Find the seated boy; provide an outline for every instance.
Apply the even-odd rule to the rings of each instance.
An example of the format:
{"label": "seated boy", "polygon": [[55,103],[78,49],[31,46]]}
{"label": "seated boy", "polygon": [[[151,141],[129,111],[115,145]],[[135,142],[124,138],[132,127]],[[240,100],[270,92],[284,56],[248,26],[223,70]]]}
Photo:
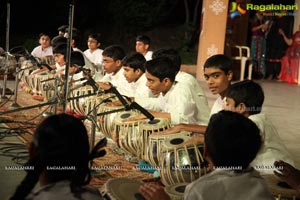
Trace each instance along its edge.
{"label": "seated boy", "polygon": [[146,62],[145,66],[146,70],[145,74],[147,79],[147,85],[151,91],[153,95],[159,94],[159,101],[160,111],[158,112],[154,111],[150,112],[156,117],[168,118],[173,125],[181,123],[198,124],[203,125],[203,124],[207,125],[207,121],[201,117],[202,113],[198,102],[196,96],[193,92],[189,85],[181,83],[175,81],[175,78],[177,71],[172,67],[173,63],[171,60],[165,57],[160,57]]}
{"label": "seated boy", "polygon": [[[219,95],[212,107],[210,114],[211,115],[216,113],[222,109],[222,100],[224,97],[227,89],[230,85],[233,77],[232,66],[232,62],[230,58],[226,56],[221,54],[217,54],[212,56],[208,58],[204,64],[204,74],[206,82],[210,91],[215,95]],[[203,134],[205,132],[206,126],[198,124],[194,125],[195,124],[185,124],[181,123],[181,124],[176,125],[170,129],[166,130],[166,132],[171,133],[182,131],[187,131],[199,133]]]}
{"label": "seated boy", "polygon": [[262,173],[272,174],[275,168],[273,163],[277,160],[282,160],[287,162],[293,166],[294,162],[291,158],[291,156],[283,142],[280,137],[275,127],[267,117],[261,112],[264,101],[264,93],[262,87],[257,83],[253,81],[249,80],[245,80],[231,85],[228,89],[226,93],[226,97],[224,99],[224,109],[239,113],[247,117],[253,121],[259,127],[262,140],[262,146],[255,159],[251,164],[254,167]]}
{"label": "seated boy", "polygon": [[[184,193],[184,199],[195,199],[200,200],[204,199],[215,200],[222,200],[226,199],[239,200],[269,200],[274,199],[272,195],[269,191],[265,181],[254,168],[250,167],[250,163],[255,157],[261,146],[261,139],[258,127],[250,120],[243,116],[233,112],[227,111],[221,111],[211,117],[205,134],[204,155],[210,166],[213,170],[209,173],[197,179],[186,187]],[[167,200],[172,199],[164,192],[164,188],[157,184],[149,183],[141,186],[139,190],[146,200],[154,199]]]}
{"label": "seated boy", "polygon": [[208,102],[206,97],[203,91],[195,77],[188,73],[183,71],[180,71],[181,65],[181,59],[180,55],[178,51],[172,48],[162,48],[153,52],[152,56],[152,60],[153,59],[160,57],[166,57],[173,61],[173,65],[172,66],[176,71],[175,81],[181,83],[189,85],[187,86],[191,88],[192,88],[193,93],[197,95],[195,97],[196,99],[197,105],[199,105],[199,109],[201,112],[201,118],[208,123],[210,110],[208,106]]}
{"label": "seated boy", "polygon": [[151,41],[149,37],[145,35],[138,35],[136,38],[136,44],[135,49],[136,47],[136,52],[140,53],[144,56],[147,61],[152,59],[152,54],[153,52],[148,49],[150,49],[150,45]]}
{"label": "seated boy", "polygon": [[122,67],[122,60],[125,56],[126,55],[124,50],[121,46],[117,45],[113,45],[106,47],[103,51],[102,55],[103,59],[102,63],[103,65],[103,69],[105,73],[104,77],[97,81],[98,85],[105,90],[110,88],[110,86],[106,83],[111,83],[117,89],[120,94],[128,96],[130,95],[130,91],[129,84],[123,74],[124,73],[124,69]]}
{"label": "seated boy", "polygon": [[145,68],[144,66],[146,61],[143,55],[134,51],[123,58],[122,63],[124,71],[123,73],[125,77],[129,84],[130,94],[128,95],[132,98],[131,99],[135,101],[139,104],[146,109],[156,110],[160,110],[159,109],[156,105],[157,105],[158,100],[157,96],[153,95],[150,90],[146,85],[147,80],[145,74]]}

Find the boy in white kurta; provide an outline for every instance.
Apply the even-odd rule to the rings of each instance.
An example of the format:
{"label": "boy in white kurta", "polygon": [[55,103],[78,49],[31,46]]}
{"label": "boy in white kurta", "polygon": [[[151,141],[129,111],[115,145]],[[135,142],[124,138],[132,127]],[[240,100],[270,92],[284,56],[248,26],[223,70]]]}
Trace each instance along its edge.
{"label": "boy in white kurta", "polygon": [[125,56],[125,52],[123,48],[121,46],[117,45],[112,45],[105,48],[102,54],[103,60],[102,59],[103,68],[105,75],[100,80],[96,80],[100,87],[104,89],[108,89],[111,87],[104,83],[111,83],[117,89],[119,93],[126,96],[130,95],[130,91],[129,84],[123,74],[124,72],[123,68],[122,67],[122,60]]}
{"label": "boy in white kurta", "polygon": [[156,117],[162,117],[170,119],[171,123],[175,125],[180,123],[197,124],[203,124],[207,125],[207,121],[205,118],[201,118],[202,113],[196,100],[197,95],[193,93],[191,88],[186,84],[180,83],[175,82],[175,78],[177,71],[172,67],[173,63],[169,58],[164,57],[160,57],[146,62],[145,66],[146,70],[147,85],[151,91],[153,95],[159,94],[159,100],[160,112],[151,112]]}
{"label": "boy in white kurta", "polygon": [[231,85],[227,90],[225,99],[224,104],[224,109],[233,111],[241,114],[247,117],[253,121],[259,127],[262,140],[262,146],[255,159],[251,164],[254,167],[262,173],[267,174],[272,174],[275,169],[274,162],[277,160],[282,160],[289,163],[289,164],[294,165],[294,162],[291,158],[291,156],[283,142],[280,137],[274,125],[267,118],[261,111],[264,100],[264,93],[262,87],[257,83],[253,81],[249,80],[245,80]]}
{"label": "boy in white kurta", "polygon": [[[198,178],[198,179],[187,185],[184,192],[184,199],[187,200],[243,200],[270,200],[274,199],[265,181],[255,169],[249,166],[251,162],[255,157],[261,146],[261,139],[258,127],[249,119],[237,113],[229,111],[221,111],[211,117],[205,134],[204,151],[204,156],[212,170],[211,172]],[[146,200],[154,199],[167,200],[171,199],[165,192],[163,187],[153,183],[148,183],[140,187],[139,192],[143,195]]]}

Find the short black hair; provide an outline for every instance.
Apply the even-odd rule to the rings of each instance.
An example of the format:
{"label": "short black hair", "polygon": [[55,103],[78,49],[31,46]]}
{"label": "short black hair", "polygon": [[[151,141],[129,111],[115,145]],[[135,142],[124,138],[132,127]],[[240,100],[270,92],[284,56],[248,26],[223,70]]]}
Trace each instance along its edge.
{"label": "short black hair", "polygon": [[165,78],[169,78],[173,83],[175,81],[175,77],[177,73],[177,71],[172,67],[173,63],[169,58],[165,57],[159,57],[154,59],[153,59],[146,62],[145,64],[145,68],[147,72],[154,76],[159,78],[160,82],[161,81]]}
{"label": "short black hair", "polygon": [[134,69],[135,72],[138,68],[139,69],[143,72],[145,72],[145,68],[144,65],[146,61],[145,57],[140,53],[136,52],[131,52],[123,58],[122,63],[123,66],[127,66]]}
{"label": "short black hair", "polygon": [[139,35],[136,37],[136,41],[139,41],[144,43],[145,44],[149,45],[150,47],[151,40],[148,36],[144,35]]}
{"label": "short black hair", "polygon": [[251,80],[244,80],[230,85],[226,92],[225,96],[231,98],[235,101],[235,106],[240,105],[238,104],[243,103],[245,104],[247,108],[247,112],[251,115],[253,114],[257,114],[261,112],[263,103],[264,103],[264,92],[260,84],[257,83]]}
{"label": "short black hair", "polygon": [[205,61],[204,65],[204,69],[209,68],[217,68],[222,70],[226,74],[228,74],[229,71],[232,71],[232,62],[231,58],[230,58],[225,55],[221,54],[217,54],[210,57]]}
{"label": "short black hair", "polygon": [[126,56],[125,51],[122,46],[118,45],[111,45],[107,47],[103,50],[102,55],[105,56],[112,58],[113,58],[114,61],[121,60]]}
{"label": "short black hair", "polygon": [[[53,49],[53,54],[57,54],[58,53],[63,55],[66,56],[67,52],[67,43],[60,43],[56,45]],[[72,49],[71,47],[71,51],[72,53]]]}
{"label": "short black hair", "polygon": [[89,35],[88,38],[91,38],[95,40],[99,43],[102,43],[100,42],[101,40],[101,34],[99,33],[93,33]]}
{"label": "short black hair", "polygon": [[54,49],[57,45],[64,43],[65,44],[67,44],[67,38],[65,38],[65,37],[61,35],[58,35],[52,38],[54,39],[51,40],[51,44]]}
{"label": "short black hair", "polygon": [[249,165],[255,158],[261,146],[262,142],[259,129],[255,123],[246,117],[238,113],[223,110],[211,116],[205,135],[205,141],[206,149],[215,167],[223,168],[229,168],[234,167],[235,170],[239,170],[246,169]]}
{"label": "short black hair", "polygon": [[73,66],[76,65],[80,67],[84,67],[85,66],[85,62],[84,57],[82,53],[78,51],[74,51],[72,52],[71,53],[71,61],[70,59],[71,65],[69,66]]}
{"label": "short black hair", "polygon": [[181,63],[181,57],[179,53],[176,49],[170,48],[161,48],[153,52],[152,57],[152,59],[154,59],[158,57],[166,57],[173,61],[173,66],[176,70],[178,72],[180,71]]}

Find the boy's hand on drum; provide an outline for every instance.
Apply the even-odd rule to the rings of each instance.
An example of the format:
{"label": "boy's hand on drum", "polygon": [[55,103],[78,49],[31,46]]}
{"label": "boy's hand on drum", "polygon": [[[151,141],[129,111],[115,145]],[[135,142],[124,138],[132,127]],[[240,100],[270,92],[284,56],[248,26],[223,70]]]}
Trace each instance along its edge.
{"label": "boy's hand on drum", "polygon": [[101,82],[97,82],[97,83],[101,88],[105,90],[109,90],[111,87],[111,85]]}
{"label": "boy's hand on drum", "polygon": [[277,176],[289,185],[295,189],[299,191],[300,191],[300,170],[297,169],[291,165],[285,162],[280,160],[281,161],[275,161],[274,164],[277,169],[280,172],[274,171],[274,172],[276,176]]}
{"label": "boy's hand on drum", "polygon": [[122,120],[122,122],[127,122],[138,121],[147,119],[147,117],[142,114],[139,114],[139,115],[132,117]]}
{"label": "boy's hand on drum", "polygon": [[146,200],[151,200],[155,199],[160,200],[171,200],[167,193],[164,191],[164,187],[160,185],[153,183],[147,183],[142,185],[141,185],[139,189],[139,192],[143,195]]}
{"label": "boy's hand on drum", "polygon": [[180,124],[176,125],[175,126],[162,131],[152,133],[152,135],[164,135],[173,134],[177,133],[181,131]]}
{"label": "boy's hand on drum", "polygon": [[200,144],[198,143],[203,144],[204,142],[204,136],[193,136],[195,137],[191,137],[191,139],[181,144],[180,144],[177,146],[178,148],[192,145],[196,144]]}

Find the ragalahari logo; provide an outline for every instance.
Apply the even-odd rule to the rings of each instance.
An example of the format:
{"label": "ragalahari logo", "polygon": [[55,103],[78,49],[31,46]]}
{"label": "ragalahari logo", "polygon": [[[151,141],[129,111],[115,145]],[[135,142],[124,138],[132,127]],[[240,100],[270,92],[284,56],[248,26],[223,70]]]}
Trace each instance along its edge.
{"label": "ragalahari logo", "polygon": [[240,3],[235,2],[231,2],[230,18],[232,19],[238,16],[240,16],[246,14],[246,9],[244,9],[242,8]]}

